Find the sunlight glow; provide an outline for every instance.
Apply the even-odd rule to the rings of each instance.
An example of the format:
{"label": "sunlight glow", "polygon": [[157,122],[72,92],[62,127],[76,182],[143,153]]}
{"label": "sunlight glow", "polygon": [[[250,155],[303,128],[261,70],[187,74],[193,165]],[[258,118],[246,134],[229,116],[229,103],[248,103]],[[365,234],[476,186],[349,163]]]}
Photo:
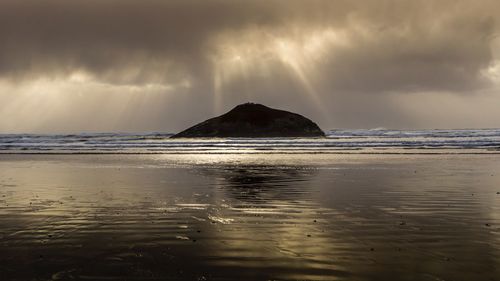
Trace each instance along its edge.
{"label": "sunlight glow", "polygon": [[[132,84],[113,84],[101,82],[85,72],[76,71],[64,77],[52,78],[39,78],[23,83],[19,83],[5,79],[0,79],[0,127],[7,131],[17,131],[21,129],[20,124],[30,127],[23,127],[22,130],[27,131],[37,130],[52,122],[63,122],[57,116],[75,117],[74,106],[80,107],[78,112],[84,116],[102,115],[108,126],[130,117],[131,113],[143,104],[151,103],[160,95],[177,92],[182,89],[191,88],[191,83],[188,79],[182,80],[175,84],[146,83],[142,85]],[[16,116],[16,122],[11,122],[12,116]],[[84,117],[81,122],[86,122]]]}
{"label": "sunlight glow", "polygon": [[[224,87],[232,83],[242,83],[254,76],[271,76],[270,69],[279,65],[283,66],[289,70],[289,74],[302,86],[304,94],[310,99],[327,119],[328,115],[318,92],[315,79],[318,75],[319,67],[330,56],[335,56],[335,47],[345,47],[349,43],[345,35],[341,32],[330,29],[316,31],[306,31],[296,34],[289,35],[266,33],[250,30],[237,36],[230,34],[226,37],[222,37],[218,42],[218,52],[213,56],[214,72],[214,112],[219,114],[223,103]],[[252,93],[248,93],[249,99]]]}
{"label": "sunlight glow", "polygon": [[499,84],[500,84],[500,60],[496,60],[486,69],[485,74],[488,78]]}
{"label": "sunlight glow", "polygon": [[291,71],[298,79],[302,85],[304,89],[306,94],[312,99],[316,106],[323,114],[323,115],[327,116],[327,111],[324,107],[318,94],[313,85],[312,76],[308,74],[314,70],[308,68],[313,61],[305,57],[305,49],[283,40],[278,40],[276,46],[277,50],[276,53],[283,63],[287,65]]}

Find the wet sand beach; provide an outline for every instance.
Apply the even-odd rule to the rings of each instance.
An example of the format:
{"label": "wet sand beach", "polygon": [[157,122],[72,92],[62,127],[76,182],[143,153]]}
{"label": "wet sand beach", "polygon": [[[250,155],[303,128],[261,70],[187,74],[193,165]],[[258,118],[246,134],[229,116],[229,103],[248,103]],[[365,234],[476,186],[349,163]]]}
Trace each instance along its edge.
{"label": "wet sand beach", "polygon": [[325,155],[318,154],[268,155],[186,155],[0,155],[0,280],[330,280],[499,280],[500,272],[500,155]]}

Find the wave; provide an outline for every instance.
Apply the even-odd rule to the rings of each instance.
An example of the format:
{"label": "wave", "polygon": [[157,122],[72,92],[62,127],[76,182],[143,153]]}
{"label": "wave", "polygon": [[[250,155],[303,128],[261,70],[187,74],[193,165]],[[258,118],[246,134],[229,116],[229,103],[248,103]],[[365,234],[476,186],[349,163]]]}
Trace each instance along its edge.
{"label": "wave", "polygon": [[120,133],[92,133],[47,135],[49,134],[0,134],[0,153],[431,153],[500,153],[500,129],[423,130],[392,130],[377,128],[378,129],[355,130],[338,129],[327,131],[327,138],[224,138],[202,139],[170,139],[173,134],[156,132],[142,134]]}

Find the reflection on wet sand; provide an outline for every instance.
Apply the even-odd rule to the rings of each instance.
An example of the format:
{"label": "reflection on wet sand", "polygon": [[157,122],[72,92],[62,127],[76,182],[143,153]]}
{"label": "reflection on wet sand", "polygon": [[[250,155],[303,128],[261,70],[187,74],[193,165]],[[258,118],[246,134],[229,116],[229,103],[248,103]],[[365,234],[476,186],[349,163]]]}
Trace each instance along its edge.
{"label": "reflection on wet sand", "polygon": [[323,209],[318,202],[313,201],[314,187],[309,185],[317,172],[313,169],[305,169],[301,167],[289,168],[277,167],[248,166],[243,168],[207,169],[206,173],[219,179],[217,186],[225,200],[227,207],[220,215],[235,218],[235,222],[226,227],[226,231],[217,232],[216,241],[224,241],[224,247],[216,247],[212,250],[220,257],[214,265],[240,266],[244,264],[246,268],[251,268],[256,271],[272,272],[272,276],[281,279],[330,279],[349,275],[347,271],[334,263],[335,247],[340,241],[322,228],[322,220],[319,213]]}
{"label": "reflection on wet sand", "polygon": [[186,159],[145,156],[3,156],[0,160],[0,280],[64,280],[72,278],[90,280],[114,279],[165,280],[265,280],[269,279],[310,280],[493,280],[500,275],[500,197],[498,193],[500,157],[452,156],[447,158],[432,156],[365,156],[341,157],[317,155],[315,159],[290,159],[297,156],[273,156],[269,159],[254,158],[214,159],[210,156]]}

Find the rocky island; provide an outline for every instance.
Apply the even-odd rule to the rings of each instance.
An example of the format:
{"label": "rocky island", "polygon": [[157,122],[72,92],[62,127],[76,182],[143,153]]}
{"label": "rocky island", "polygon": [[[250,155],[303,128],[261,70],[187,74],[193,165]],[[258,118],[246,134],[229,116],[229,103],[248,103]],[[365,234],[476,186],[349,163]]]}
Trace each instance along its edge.
{"label": "rocky island", "polygon": [[320,137],[324,136],[324,132],[311,120],[301,115],[287,111],[270,108],[261,104],[251,103],[245,103],[237,106],[228,112],[220,116],[212,118],[191,127],[171,137],[174,138],[190,138],[213,137],[249,137],[253,138],[268,137]]}

